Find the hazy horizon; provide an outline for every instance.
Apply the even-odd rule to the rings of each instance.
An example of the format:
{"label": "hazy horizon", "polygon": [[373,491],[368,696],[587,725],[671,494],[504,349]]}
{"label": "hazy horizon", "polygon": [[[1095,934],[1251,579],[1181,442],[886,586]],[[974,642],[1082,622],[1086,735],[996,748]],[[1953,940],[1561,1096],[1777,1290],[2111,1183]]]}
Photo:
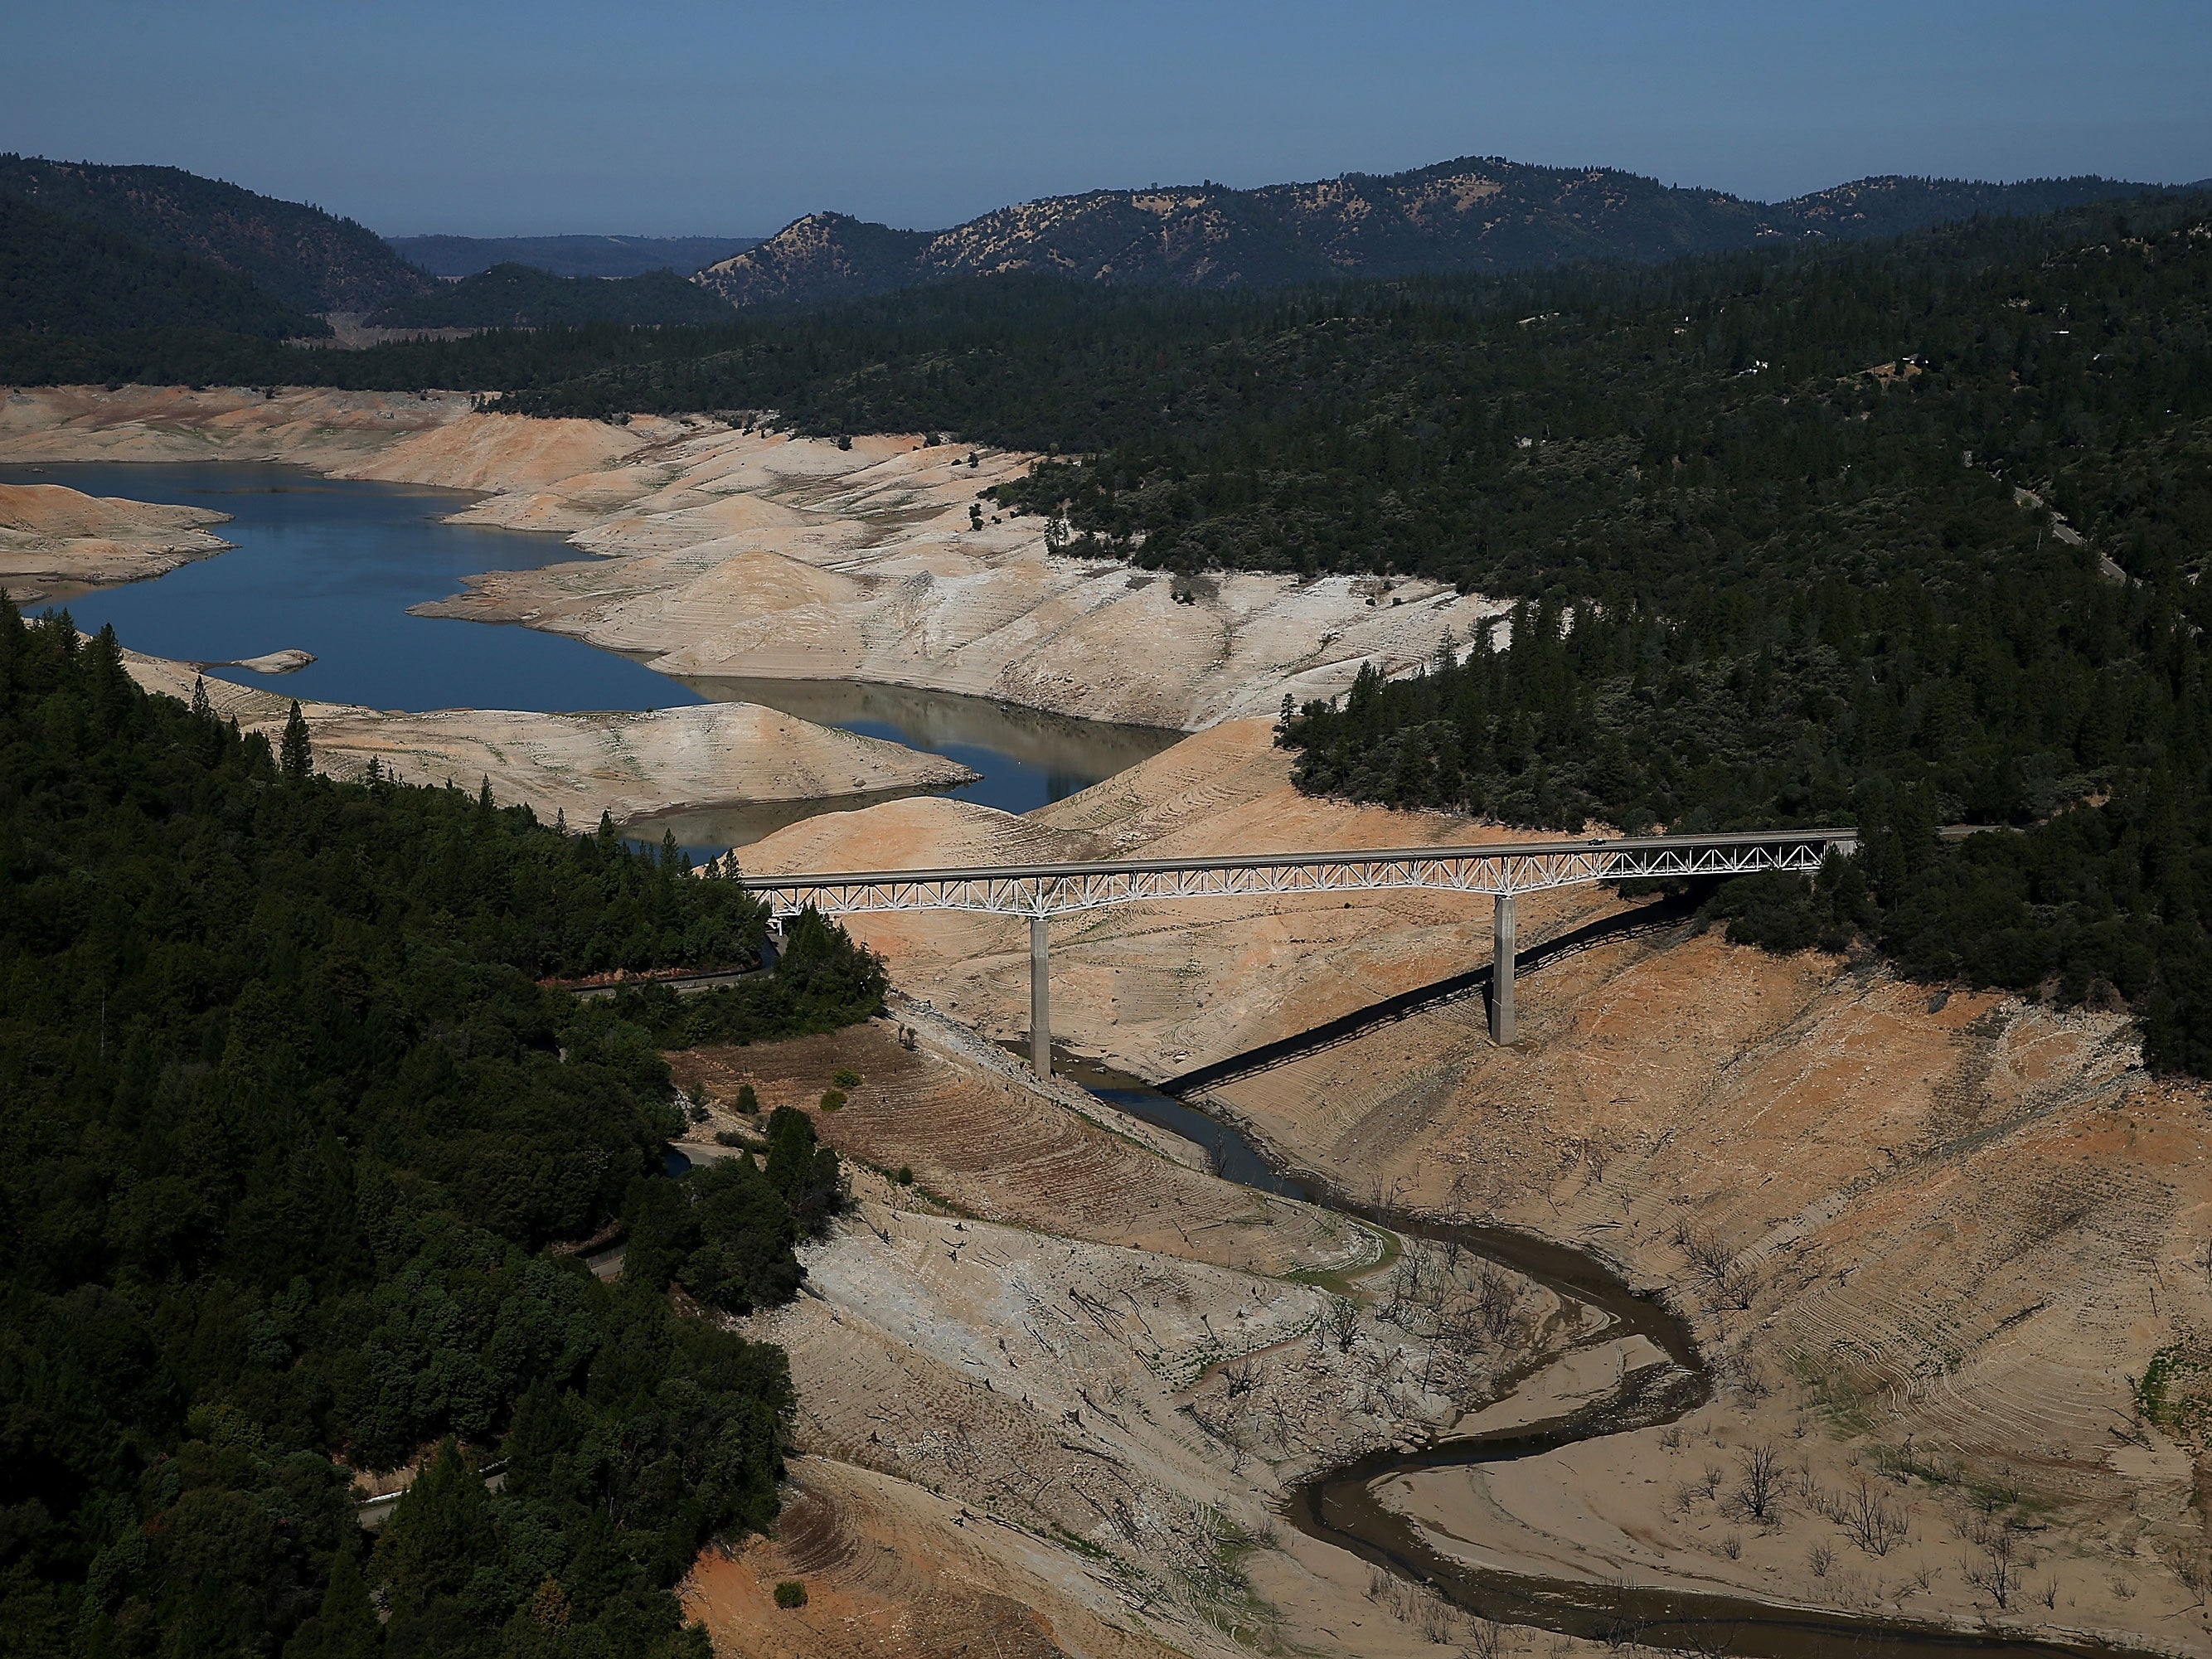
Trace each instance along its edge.
{"label": "hazy horizon", "polygon": [[927,15],[870,1],[829,11],[652,0],[617,15],[568,1],[447,9],[407,0],[368,12],[228,0],[186,9],[90,0],[13,25],[11,96],[0,112],[0,148],[70,160],[169,164],[350,216],[386,235],[767,235],[805,212],[831,209],[906,228],[939,229],[1010,202],[1099,189],[1212,180],[1242,187],[1352,173],[1390,173],[1465,155],[1626,171],[1772,202],[1875,173],[2000,179],[2093,173],[2153,184],[2212,176],[2212,107],[2199,83],[2212,50],[2212,8],[2151,0],[2108,5],[1872,3],[1832,16],[1715,0],[1658,13],[1626,0],[1574,0],[1536,11],[1492,5],[1396,4],[1352,16],[1304,1],[1042,12],[994,3]]}

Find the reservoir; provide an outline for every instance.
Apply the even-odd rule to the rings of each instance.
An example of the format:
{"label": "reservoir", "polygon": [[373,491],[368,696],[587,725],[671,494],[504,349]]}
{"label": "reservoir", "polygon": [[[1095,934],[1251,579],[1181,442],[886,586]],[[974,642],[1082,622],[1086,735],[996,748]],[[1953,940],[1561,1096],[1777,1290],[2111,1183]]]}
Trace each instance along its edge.
{"label": "reservoir", "polygon": [[[236,548],[152,580],[82,594],[66,605],[85,632],[111,623],[126,648],[185,661],[213,663],[299,647],[318,659],[290,675],[265,676],[235,668],[210,668],[209,674],[285,696],[390,710],[481,708],[568,713],[744,701],[958,760],[983,775],[951,794],[1019,813],[1066,797],[1170,745],[1181,732],[1079,720],[981,698],[860,682],[669,678],[625,655],[526,627],[410,616],[409,606],[454,595],[471,574],[588,559],[555,535],[439,522],[477,498],[467,492],[325,477],[299,466],[242,463],[88,463],[0,465],[0,483],[61,484],[92,495],[207,507],[232,516],[212,530]],[[802,817],[861,804],[849,798],[688,812],[640,823],[638,832],[655,841],[667,830],[698,859],[745,843]]]}

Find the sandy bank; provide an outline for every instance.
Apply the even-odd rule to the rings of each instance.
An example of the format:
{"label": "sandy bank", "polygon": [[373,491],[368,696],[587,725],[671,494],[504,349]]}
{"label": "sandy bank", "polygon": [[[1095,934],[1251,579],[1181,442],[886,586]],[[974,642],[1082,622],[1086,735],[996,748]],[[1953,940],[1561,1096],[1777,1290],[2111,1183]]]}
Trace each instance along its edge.
{"label": "sandy bank", "polygon": [[843,450],[832,441],[738,432],[704,417],[538,421],[476,410],[465,393],[355,393],[288,388],[64,387],[15,390],[0,399],[0,461],[276,459],[343,476],[492,492],[459,517],[469,522],[562,532],[601,559],[528,572],[489,573],[428,614],[524,623],[642,655],[671,675],[860,679],[978,695],[1081,718],[1188,729],[1344,690],[1365,660],[1397,673],[1430,659],[1447,636],[1462,644],[1498,605],[1425,581],[1225,574],[1187,580],[1050,553],[1038,520],[995,519],[977,492],[1025,471],[1033,456],[928,445],[915,437],[861,437]]}
{"label": "sandy bank", "polygon": [[76,387],[16,388],[0,397],[0,461],[272,461],[301,465],[328,474],[476,490],[531,488],[618,459],[684,428],[677,422],[642,418],[629,426],[576,420],[532,421],[475,411],[466,392],[352,392],[310,388]]}
{"label": "sandy bank", "polygon": [[[413,782],[453,782],[473,789],[488,778],[495,798],[506,804],[527,803],[545,820],[562,812],[573,827],[586,827],[608,811],[619,823],[656,812],[734,803],[806,800],[889,790],[943,787],[973,780],[975,775],[959,763],[875,738],[816,725],[753,704],[718,704],[639,713],[560,714],[466,709],[412,714],[303,702],[318,768],[337,776],[357,776],[372,761]],[[204,682],[214,706],[275,740],[282,732],[290,699],[210,678]],[[196,672],[191,665],[125,653],[131,673],[145,687],[189,700]]]}
{"label": "sandy bank", "polygon": [[232,544],[206,528],[228,520],[229,514],[194,507],[160,505],[89,495],[58,484],[0,484],[0,590],[20,605],[70,596],[86,589],[157,576],[193,559],[223,550]]}
{"label": "sandy bank", "polygon": [[[1441,1471],[1398,1481],[1386,1496],[1462,1559],[1607,1583],[1678,1584],[1845,1611],[2169,1640],[2212,1651],[2199,1594],[2209,1460],[2142,1420],[2136,1387],[2160,1349],[2188,1350],[2212,1319],[2202,1238],[2212,1201],[2202,1087],[2147,1079],[2122,1018],[1908,985],[1815,953],[1782,959],[1685,933],[1571,957],[1523,984],[1517,1048],[1500,1052],[1449,1011],[1427,1015],[1220,1089],[1222,1103],[1291,1153],[1411,1202],[1536,1230],[1601,1251],[1691,1314],[1722,1382],[1717,1399],[1670,1436],[1650,1431],[1479,1472]],[[1776,1501],[1764,1515],[1744,1497],[1752,1459],[1778,1460]],[[1990,1577],[2000,1547],[2013,1555],[2002,1601]],[[1888,1519],[1879,1538],[1866,1530],[1869,1506]]]}
{"label": "sandy bank", "polygon": [[1192,581],[1049,553],[1040,520],[969,516],[981,489],[1024,472],[1034,456],[992,451],[968,466],[968,450],[902,437],[858,437],[850,446],[721,430],[683,436],[540,491],[513,490],[469,510],[468,521],[558,530],[611,562],[489,574],[429,614],[520,621],[655,658],[654,667],[677,675],[859,678],[984,696],[1089,719],[1195,729],[1225,718],[1273,711],[1285,691],[1302,699],[1342,691],[1365,659],[1400,672],[1432,657],[1446,635],[1462,643],[1498,605],[1429,582],[1221,574]]}

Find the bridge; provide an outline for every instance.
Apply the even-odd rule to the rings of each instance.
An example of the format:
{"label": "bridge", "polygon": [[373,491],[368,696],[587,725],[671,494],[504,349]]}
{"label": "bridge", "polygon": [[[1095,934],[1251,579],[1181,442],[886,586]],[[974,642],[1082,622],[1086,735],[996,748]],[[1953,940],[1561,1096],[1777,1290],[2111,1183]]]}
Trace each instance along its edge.
{"label": "bridge", "polygon": [[780,920],[811,908],[827,917],[899,912],[947,911],[1027,917],[1031,948],[1031,1059],[1039,1075],[1050,1075],[1049,925],[1051,919],[1131,902],[1419,889],[1493,896],[1491,1033],[1500,1045],[1514,1042],[1515,902],[1521,893],[1628,879],[1717,877],[1771,871],[1814,872],[1829,852],[1847,855],[1856,850],[1856,830],[1846,828],[1651,837],[1609,837],[1398,849],[740,877]]}

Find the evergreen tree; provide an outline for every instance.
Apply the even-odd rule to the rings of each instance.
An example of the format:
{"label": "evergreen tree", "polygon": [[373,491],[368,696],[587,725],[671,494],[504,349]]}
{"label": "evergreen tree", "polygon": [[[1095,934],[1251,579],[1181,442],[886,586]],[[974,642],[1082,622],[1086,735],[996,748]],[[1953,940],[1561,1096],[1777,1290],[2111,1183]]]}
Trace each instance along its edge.
{"label": "evergreen tree", "polygon": [[281,772],[286,779],[295,781],[305,781],[312,773],[312,755],[308,729],[296,698],[291,703],[282,736],[279,762]]}

